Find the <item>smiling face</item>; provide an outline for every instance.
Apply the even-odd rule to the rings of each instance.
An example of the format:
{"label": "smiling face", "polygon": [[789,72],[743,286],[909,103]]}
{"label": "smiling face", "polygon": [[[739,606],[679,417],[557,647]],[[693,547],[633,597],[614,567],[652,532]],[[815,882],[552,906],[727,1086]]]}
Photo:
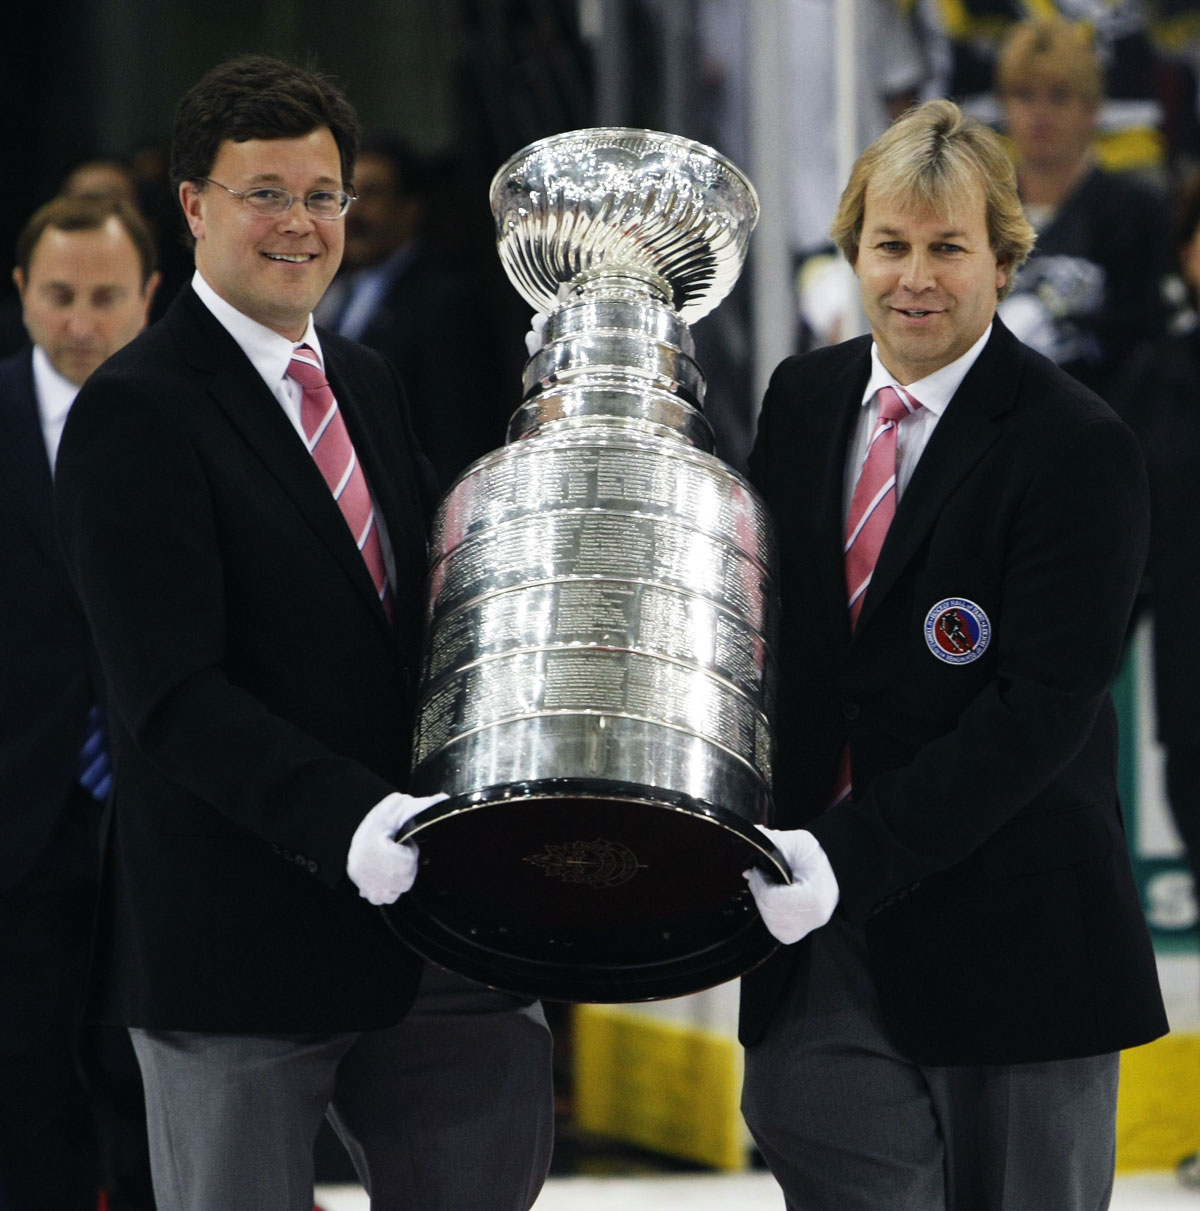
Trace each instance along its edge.
{"label": "smiling face", "polygon": [[180,186],[181,202],[194,239],[196,267],[218,295],[248,317],[294,341],[303,335],[310,314],[336,272],[343,254],[344,220],[314,220],[300,199],[315,189],[344,189],[336,140],[326,126],[299,137],[222,142],[208,174],[211,179],[237,192],[264,186],[283,188],[298,198],[284,215],[263,217],[219,186],[187,181]]}
{"label": "smiling face", "polygon": [[1006,281],[1006,266],[999,265],[989,243],[983,186],[975,182],[971,191],[951,205],[944,215],[876,195],[867,188],[862,229],[855,265],[864,309],[883,363],[902,386],[912,383],[957,359],[983,334],[995,313],[999,291]]}

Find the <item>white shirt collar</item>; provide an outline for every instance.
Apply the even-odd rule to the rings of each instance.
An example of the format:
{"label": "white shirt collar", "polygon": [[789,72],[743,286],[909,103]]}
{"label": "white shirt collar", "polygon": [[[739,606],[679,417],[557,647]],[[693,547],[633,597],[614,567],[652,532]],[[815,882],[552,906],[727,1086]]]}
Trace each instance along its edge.
{"label": "white shirt collar", "polygon": [[311,345],[324,367],[323,355],[312,317],[308,317],[306,331],[300,341],[292,341],[242,313],[216,293],[197,269],[192,280],[192,285],[200,299],[238,344],[272,391],[276,393],[286,374],[294,349],[301,343]]}
{"label": "white shirt collar", "polygon": [[78,392],[79,388],[55,369],[43,348],[35,344],[32,356],[32,368],[35,392],[41,426],[49,460],[52,467],[55,463],[59,443],[68,414]]}
{"label": "white shirt collar", "polygon": [[[980,354],[992,331],[990,322],[982,335],[963,355],[929,375],[903,388],[935,416],[940,417]],[[881,387],[898,387],[895,379],[881,362],[876,344],[873,340],[871,348],[872,371],[861,403],[867,404]]]}

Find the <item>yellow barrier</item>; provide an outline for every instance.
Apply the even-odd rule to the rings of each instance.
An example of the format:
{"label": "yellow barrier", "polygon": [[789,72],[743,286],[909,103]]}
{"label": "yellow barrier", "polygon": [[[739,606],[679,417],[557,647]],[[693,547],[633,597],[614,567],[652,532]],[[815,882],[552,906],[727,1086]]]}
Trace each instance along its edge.
{"label": "yellow barrier", "polygon": [[1119,1171],[1172,1168],[1184,1155],[1200,1150],[1200,1033],[1175,1033],[1147,1045],[1123,1053],[1117,1127],[1117,1167]]}
{"label": "yellow barrier", "polygon": [[[627,1009],[588,1005],[576,1007],[574,1021],[575,1117],[581,1129],[666,1155],[729,1171],[745,1168],[748,1155],[747,1135],[738,1110],[742,1073],[741,1050],[734,1038],[679,1022],[655,1019]],[[1117,1169],[1122,1172],[1172,1168],[1185,1155],[1200,1149],[1200,1033],[1177,1033],[1123,1054],[1117,1125]]]}
{"label": "yellow barrier", "polygon": [[574,1019],[575,1118],[580,1128],[668,1155],[725,1170],[744,1169],[747,1157],[746,1136],[740,1115],[741,1051],[736,1039],[679,1022],[656,1019],[633,1011],[585,1004],[576,1008]]}

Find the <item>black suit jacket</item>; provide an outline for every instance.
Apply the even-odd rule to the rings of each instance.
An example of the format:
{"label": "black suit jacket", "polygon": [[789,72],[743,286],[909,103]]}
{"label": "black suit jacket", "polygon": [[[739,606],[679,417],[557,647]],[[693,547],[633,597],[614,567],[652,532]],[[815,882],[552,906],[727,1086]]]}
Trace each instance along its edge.
{"label": "black suit jacket", "polygon": [[0,819],[3,823],[3,843],[0,847],[0,891],[19,885],[46,850],[65,810],[80,808],[76,792],[79,754],[85,738],[88,711],[100,694],[84,616],[64,565],[54,527],[52,481],[35,393],[31,348],[0,362],[0,586]]}
{"label": "black suit jacket", "polygon": [[164,318],[94,373],[75,402],[60,449],[55,487],[64,552],[94,633],[111,694],[115,777],[112,826],[106,849],[94,993],[98,1013],[117,1021],[152,1028],[245,1032],[362,1029],[394,1023],[413,996],[420,965],[344,875],[349,840],[366,810],[406,780],[429,505],[428,469],[415,446],[396,374],[377,354],[322,332],[327,371],[395,553],[397,590],[390,624],[336,503],[281,407],[228,333],[188,287]]}
{"label": "black suit jacket", "polygon": [[[750,474],[774,512],[780,534],[783,622],[775,793],[778,825],[813,830],[832,862],[841,890],[839,910],[863,925],[885,1023],[900,1050],[928,1064],[1038,1061],[1107,1052],[1149,1040],[1166,1030],[1151,947],[1132,878],[1116,791],[1116,725],[1109,692],[1146,549],[1148,513],[1144,472],[1135,439],[1099,398],[1018,342],[1000,322],[936,427],[896,511],[853,637],[848,622],[842,551],[845,456],[870,370],[870,337],[787,361],[775,372],[764,403]],[[985,615],[991,636],[974,659],[952,664],[935,656],[925,633],[931,609],[952,598],[970,602]],[[766,1025],[783,979],[804,977],[804,943],[786,949],[744,983],[742,1036],[752,1042]],[[850,742],[854,800],[828,809],[839,753]]]}

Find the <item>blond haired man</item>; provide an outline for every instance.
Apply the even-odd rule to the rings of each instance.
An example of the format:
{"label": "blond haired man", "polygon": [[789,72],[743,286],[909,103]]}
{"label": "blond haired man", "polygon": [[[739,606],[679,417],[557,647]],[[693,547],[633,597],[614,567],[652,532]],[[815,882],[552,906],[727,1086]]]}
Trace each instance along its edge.
{"label": "blond haired man", "polygon": [[1134,438],[1098,398],[1017,341],[996,316],[996,307],[1033,242],[1000,141],[948,101],[934,101],[900,119],[860,157],[841,200],[832,236],[855,269],[872,335],[783,362],[766,392],[750,473],[779,520],[783,605],[775,837],[797,876],[789,888],[750,881],[765,922],[784,945],[772,961],[744,980],[741,1034],[747,1049],[744,1113],[792,1211],[1093,1211],[1108,1204],[1113,1168],[1118,1051],[1166,1031],[1151,948],[1130,870],[1115,787],[1115,721],[1108,691],[1145,554],[1147,515],[1145,476]]}

